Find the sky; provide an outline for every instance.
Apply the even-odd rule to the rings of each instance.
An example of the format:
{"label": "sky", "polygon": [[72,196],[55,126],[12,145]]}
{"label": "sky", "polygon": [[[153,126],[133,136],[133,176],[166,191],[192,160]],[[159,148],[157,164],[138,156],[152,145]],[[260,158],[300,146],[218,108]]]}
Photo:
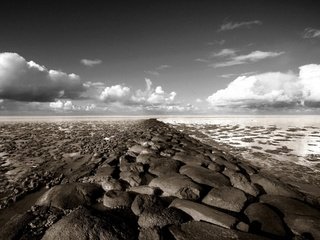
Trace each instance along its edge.
{"label": "sky", "polygon": [[319,1],[303,0],[299,1],[291,0],[187,1],[154,1],[150,0],[120,1],[17,1],[13,0],[1,3],[0,28],[0,115],[112,115],[211,114],[320,114],[320,5]]}

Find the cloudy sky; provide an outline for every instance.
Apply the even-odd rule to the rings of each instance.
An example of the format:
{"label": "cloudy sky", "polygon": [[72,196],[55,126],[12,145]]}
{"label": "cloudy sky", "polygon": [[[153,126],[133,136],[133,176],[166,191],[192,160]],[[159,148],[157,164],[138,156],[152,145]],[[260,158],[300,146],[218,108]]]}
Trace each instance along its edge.
{"label": "cloudy sky", "polygon": [[299,1],[291,0],[191,1],[114,1],[114,3],[98,1],[89,1],[82,3],[75,1],[12,1],[1,4],[0,27],[0,114],[36,115],[75,114],[129,115],[152,114],[295,114],[320,113],[320,18],[318,1],[304,0]]}

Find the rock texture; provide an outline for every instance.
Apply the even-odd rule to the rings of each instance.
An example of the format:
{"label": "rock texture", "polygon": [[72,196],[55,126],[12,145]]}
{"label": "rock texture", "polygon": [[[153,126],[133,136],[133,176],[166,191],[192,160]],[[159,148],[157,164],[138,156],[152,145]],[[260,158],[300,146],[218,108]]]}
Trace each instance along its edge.
{"label": "rock texture", "polygon": [[[26,125],[20,124],[15,127],[27,129],[44,128],[53,139],[47,144],[39,145],[39,153],[35,145],[32,150],[47,160],[26,175],[23,180],[19,178],[14,186],[8,182],[8,189],[1,192],[0,207],[0,239],[43,239],[47,240],[60,239],[171,239],[185,240],[202,239],[320,239],[320,212],[317,197],[289,185],[271,175],[267,175],[233,155],[227,150],[205,144],[169,126],[154,119],[110,124],[98,122],[79,123],[72,125],[65,123],[56,126],[44,124]],[[16,206],[23,209],[21,214],[15,215],[9,211]],[[44,189],[42,196],[34,190]],[[6,220],[1,225],[1,218]],[[10,149],[8,144],[5,149]]]}

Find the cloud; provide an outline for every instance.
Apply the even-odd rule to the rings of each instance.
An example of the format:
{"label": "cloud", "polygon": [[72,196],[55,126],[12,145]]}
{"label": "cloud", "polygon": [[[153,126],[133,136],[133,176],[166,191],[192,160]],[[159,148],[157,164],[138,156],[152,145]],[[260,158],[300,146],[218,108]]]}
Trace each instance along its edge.
{"label": "cloud", "polygon": [[101,92],[99,99],[105,102],[123,102],[127,101],[130,96],[130,88],[124,86],[118,85],[113,85],[115,86],[107,87]]}
{"label": "cloud", "polygon": [[[246,55],[231,56],[229,59],[223,62],[216,63],[209,65],[216,68],[223,67],[238,65],[245,64],[251,62],[257,62],[261,60],[269,58],[273,58],[281,55],[285,53],[283,52],[267,52],[261,51],[257,50],[259,51],[254,51]],[[222,56],[224,55],[219,55]]]}
{"label": "cloud", "polygon": [[152,70],[147,70],[143,72],[147,74],[149,75],[158,76],[159,76],[161,72],[165,69],[171,68],[171,66],[169,65],[168,65],[165,64],[161,65]]}
{"label": "cloud", "polygon": [[49,103],[49,107],[55,110],[71,110],[75,108],[71,100],[63,101],[59,100],[55,102],[51,102]]}
{"label": "cloud", "polygon": [[320,65],[312,64],[300,66],[300,70],[298,75],[291,72],[287,73],[275,72],[271,72],[250,76],[240,76],[233,81],[224,89],[219,90],[207,98],[207,100],[211,105],[216,107],[245,108],[255,108],[259,109],[267,107],[278,108],[282,108],[287,107],[291,108],[302,107],[320,107]]}
{"label": "cloud", "polygon": [[306,28],[303,33],[303,38],[320,38],[320,30],[318,29],[310,28]]}
{"label": "cloud", "polygon": [[216,57],[221,57],[230,56],[234,56],[236,52],[236,50],[232,49],[223,49],[217,53],[213,53],[213,55],[211,56]]}
{"label": "cloud", "polygon": [[227,41],[225,40],[214,40],[216,41],[207,42],[206,45],[210,45],[208,46],[215,45],[222,45]]}
{"label": "cloud", "polygon": [[91,60],[89,59],[81,59],[80,62],[84,65],[90,67],[94,67],[92,66],[98,65],[102,63],[102,60],[98,59]]}
{"label": "cloud", "polygon": [[261,25],[262,23],[262,22],[258,20],[256,20],[252,21],[236,22],[228,22],[221,25],[218,31],[225,31],[232,30],[240,28],[250,28],[255,25]]}
{"label": "cloud", "polygon": [[84,89],[79,76],[73,73],[68,74],[59,70],[51,70],[32,61],[27,62],[23,57],[16,53],[5,52],[0,54],[0,98],[20,101],[39,102],[47,102],[52,101],[57,98],[78,98]]}
{"label": "cloud", "polygon": [[146,70],[148,71],[145,71],[143,72],[149,75],[158,76],[161,74],[157,71]]}

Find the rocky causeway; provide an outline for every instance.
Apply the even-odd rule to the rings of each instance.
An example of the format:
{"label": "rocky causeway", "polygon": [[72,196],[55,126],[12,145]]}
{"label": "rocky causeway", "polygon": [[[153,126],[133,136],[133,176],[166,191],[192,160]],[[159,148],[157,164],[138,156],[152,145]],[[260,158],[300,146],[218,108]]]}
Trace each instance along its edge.
{"label": "rocky causeway", "polygon": [[196,239],[320,239],[320,201],[319,186],[312,182],[294,183],[276,175],[234,154],[226,148],[212,142],[203,142],[170,125],[154,119],[146,120],[116,121],[107,121],[17,122],[0,122],[0,239],[43,239],[47,240],[82,239],[175,239],[179,240]]}

